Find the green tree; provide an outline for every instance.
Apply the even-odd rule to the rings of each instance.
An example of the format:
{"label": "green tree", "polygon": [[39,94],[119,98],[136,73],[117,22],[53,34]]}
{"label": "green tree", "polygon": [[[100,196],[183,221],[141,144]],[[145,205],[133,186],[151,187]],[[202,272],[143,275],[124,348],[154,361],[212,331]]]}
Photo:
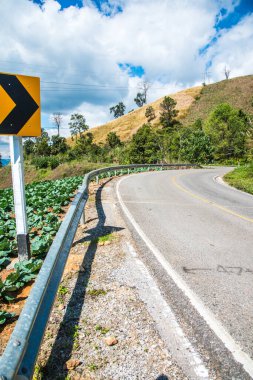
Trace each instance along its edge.
{"label": "green tree", "polygon": [[71,115],[70,122],[68,123],[70,130],[70,132],[72,137],[72,139],[74,135],[77,141],[77,139],[78,133],[80,138],[81,137],[83,132],[87,131],[89,128],[90,127],[86,124],[86,120],[85,117],[81,114],[76,113]]}
{"label": "green tree", "polygon": [[230,105],[226,103],[222,103],[216,107],[214,111],[209,116],[204,126],[204,130],[210,137],[212,143],[215,148],[214,153],[215,159],[223,161],[229,159],[236,159],[243,158],[247,150],[247,137],[250,130],[250,124],[247,117],[243,111],[234,108]]}
{"label": "green tree", "polygon": [[209,136],[205,134],[204,130],[203,130],[201,125],[198,121],[191,127],[182,128],[179,134],[179,154],[178,159],[184,161],[192,163],[208,163],[212,161],[213,157],[214,148],[212,144]]}
{"label": "green tree", "polygon": [[122,145],[122,143],[120,139],[116,133],[114,132],[109,132],[107,135],[106,142],[110,148],[116,148],[114,147]]}
{"label": "green tree", "polygon": [[148,122],[150,122],[155,119],[156,115],[155,117],[155,112],[153,107],[152,106],[148,106],[146,109],[145,114],[146,117]]}
{"label": "green tree", "polygon": [[175,100],[167,96],[166,95],[163,101],[160,105],[161,112],[160,113],[160,122],[165,129],[172,132],[176,129],[174,128],[179,125],[179,122],[175,119],[177,116],[179,111],[175,108],[177,104]]}
{"label": "green tree", "polygon": [[49,156],[51,153],[50,139],[48,134],[43,128],[42,131],[41,136],[36,138],[35,141],[36,141],[34,146],[33,151],[36,156]]}
{"label": "green tree", "polygon": [[129,146],[128,155],[130,163],[140,163],[138,164],[145,163],[149,164],[159,162],[161,159],[161,155],[160,148],[156,132],[152,128],[149,124],[145,124],[134,134]]}
{"label": "green tree", "polygon": [[110,113],[113,113],[115,119],[116,118],[123,116],[125,112],[126,107],[125,106],[123,102],[119,102],[118,104],[110,108]]}
{"label": "green tree", "polygon": [[53,135],[51,138],[51,154],[53,155],[57,155],[61,153],[65,153],[67,151],[68,147],[66,140],[66,138],[58,136],[59,135]]}
{"label": "green tree", "polygon": [[135,98],[134,99],[134,100],[138,107],[142,107],[146,102],[146,99],[145,94],[138,92]]}
{"label": "green tree", "polygon": [[29,156],[33,154],[34,153],[34,149],[35,143],[34,139],[30,138],[26,138],[28,139],[25,139],[23,147],[24,148],[24,152],[25,156]]}

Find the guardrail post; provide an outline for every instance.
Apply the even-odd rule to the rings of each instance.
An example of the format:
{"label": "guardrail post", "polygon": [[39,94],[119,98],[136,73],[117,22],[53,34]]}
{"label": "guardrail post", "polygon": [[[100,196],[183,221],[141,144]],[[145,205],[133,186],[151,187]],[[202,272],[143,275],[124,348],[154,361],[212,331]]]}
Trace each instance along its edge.
{"label": "guardrail post", "polygon": [[115,169],[114,173],[116,177],[117,175],[117,171]]}
{"label": "guardrail post", "polygon": [[96,183],[99,184],[99,176],[96,176]]}
{"label": "guardrail post", "polygon": [[130,173],[130,169],[128,167],[128,176]]}
{"label": "guardrail post", "polygon": [[123,175],[123,170],[121,168],[121,175]]}

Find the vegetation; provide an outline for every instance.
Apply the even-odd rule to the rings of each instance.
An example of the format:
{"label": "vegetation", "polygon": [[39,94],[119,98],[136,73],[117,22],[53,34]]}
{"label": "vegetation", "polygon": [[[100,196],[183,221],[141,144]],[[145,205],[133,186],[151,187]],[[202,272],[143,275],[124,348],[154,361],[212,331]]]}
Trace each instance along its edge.
{"label": "vegetation", "polygon": [[212,111],[205,124],[205,132],[209,135],[214,147],[214,158],[218,161],[223,161],[231,159],[244,159],[247,149],[247,140],[250,133],[251,135],[252,129],[247,119],[246,115],[242,110],[236,109],[226,103],[222,103],[216,107],[214,111]]}
{"label": "vegetation", "polygon": [[146,117],[148,122],[150,122],[155,119],[156,115],[155,117],[155,111],[153,107],[152,106],[148,106],[146,109],[145,114]]}
{"label": "vegetation", "polygon": [[168,96],[164,98],[164,99],[160,105],[161,110],[160,115],[160,123],[162,127],[167,129],[167,131],[172,132],[174,131],[175,127],[178,123],[177,119],[176,118],[178,114],[178,110],[176,110],[176,101],[170,97]]}
{"label": "vegetation", "polygon": [[74,114],[72,114],[70,120],[69,127],[72,138],[75,137],[77,141],[77,138],[78,134],[81,139],[81,137],[83,132],[87,131],[89,128],[87,124],[86,125],[86,120],[84,116],[80,114],[76,113]]}
{"label": "vegetation", "polygon": [[138,92],[135,99],[134,100],[136,104],[138,107],[142,107],[146,102],[146,98],[144,93],[142,93]]}
{"label": "vegetation", "polygon": [[224,176],[224,178],[230,185],[247,192],[251,194],[253,194],[253,162],[250,163],[250,164],[234,169],[234,171],[230,172]]}
{"label": "vegetation", "polygon": [[[0,303],[14,301],[17,291],[27,283],[34,279],[42,264],[42,260],[45,256],[61,223],[61,216],[64,212],[64,207],[68,205],[73,196],[76,189],[82,182],[82,177],[75,177],[61,180],[36,183],[26,186],[26,192],[27,210],[29,233],[31,245],[32,259],[14,264],[14,270],[3,281],[0,275]],[[0,190],[0,271],[6,268],[13,258],[17,257],[17,251],[16,230],[12,189]]]}
{"label": "vegetation", "polygon": [[113,113],[115,119],[116,118],[123,116],[125,112],[125,108],[126,108],[124,104],[122,103],[124,102],[119,102],[118,104],[110,108],[110,113]]}

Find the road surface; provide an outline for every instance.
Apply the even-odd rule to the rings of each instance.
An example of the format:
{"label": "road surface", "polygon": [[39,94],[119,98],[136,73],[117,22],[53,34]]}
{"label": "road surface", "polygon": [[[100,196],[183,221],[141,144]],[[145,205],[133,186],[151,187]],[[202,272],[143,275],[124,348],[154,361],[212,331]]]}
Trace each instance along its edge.
{"label": "road surface", "polygon": [[[219,182],[216,177],[222,176],[231,169],[225,168],[214,169],[186,170],[175,170],[159,172],[153,172],[129,176],[122,179],[118,184],[118,195],[123,207],[132,221],[148,240],[154,251],[156,250],[168,264],[176,282],[182,280],[184,285],[187,289],[186,294],[193,297],[191,303],[200,301],[198,312],[209,318],[209,310],[215,321],[210,323],[211,327],[222,333],[219,337],[232,352],[234,347],[229,344],[230,337],[243,350],[238,357],[243,359],[245,354],[248,368],[252,366],[253,352],[253,205],[253,196],[244,193],[227,186]],[[224,335],[223,327],[229,336]]]}

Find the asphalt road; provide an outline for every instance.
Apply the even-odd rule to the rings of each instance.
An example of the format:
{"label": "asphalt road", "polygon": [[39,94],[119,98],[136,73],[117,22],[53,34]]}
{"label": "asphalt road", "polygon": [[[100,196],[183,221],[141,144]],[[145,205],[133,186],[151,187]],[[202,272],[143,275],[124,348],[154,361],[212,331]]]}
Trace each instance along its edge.
{"label": "asphalt road", "polygon": [[228,172],[229,168],[216,168],[214,169],[188,170],[177,170],[147,173],[125,177],[118,185],[118,190],[124,204],[142,230],[171,266],[184,280],[191,290],[195,293],[240,346],[244,352],[253,358],[253,217],[253,196],[241,192],[217,182],[215,178]]}

